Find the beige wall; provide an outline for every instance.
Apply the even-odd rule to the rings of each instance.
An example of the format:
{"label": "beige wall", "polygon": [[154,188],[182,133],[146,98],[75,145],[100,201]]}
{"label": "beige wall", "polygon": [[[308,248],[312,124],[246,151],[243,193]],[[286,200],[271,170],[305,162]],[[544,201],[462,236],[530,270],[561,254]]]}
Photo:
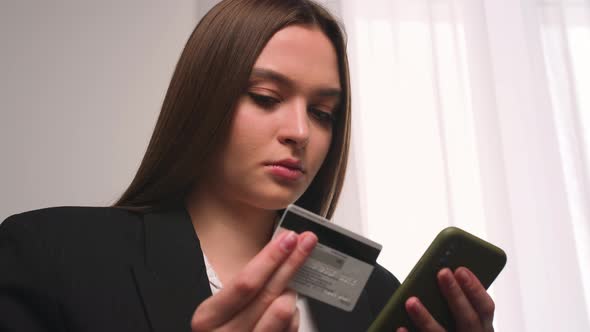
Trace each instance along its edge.
{"label": "beige wall", "polygon": [[0,221],[12,214],[26,210],[59,205],[104,205],[112,203],[129,183],[143,155],[176,62],[187,38],[197,22],[199,5],[195,0],[156,1],[124,0],[82,1],[78,0],[14,0],[0,3]]}

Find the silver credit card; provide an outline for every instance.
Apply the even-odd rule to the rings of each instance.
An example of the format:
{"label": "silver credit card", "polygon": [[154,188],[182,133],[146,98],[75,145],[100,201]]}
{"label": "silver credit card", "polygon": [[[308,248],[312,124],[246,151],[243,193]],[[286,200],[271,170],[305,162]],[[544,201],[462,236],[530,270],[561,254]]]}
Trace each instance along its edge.
{"label": "silver credit card", "polygon": [[307,260],[288,285],[300,294],[324,302],[349,312],[353,310],[360,295],[375,266],[377,257],[382,249],[381,245],[332,223],[326,219],[302,208],[291,204],[283,214],[274,235],[286,230],[290,230],[300,233],[307,231],[313,232],[318,238],[318,243]]}

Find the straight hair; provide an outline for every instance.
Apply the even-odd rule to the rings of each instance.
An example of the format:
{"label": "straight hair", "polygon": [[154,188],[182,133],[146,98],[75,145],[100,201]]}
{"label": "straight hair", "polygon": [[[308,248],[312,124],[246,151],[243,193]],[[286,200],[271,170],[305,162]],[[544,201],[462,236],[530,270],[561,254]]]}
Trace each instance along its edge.
{"label": "straight hair", "polygon": [[339,22],[323,7],[309,0],[225,0],[213,7],[198,24],[188,40],[177,64],[163,103],[156,125],[145,154],[137,172],[130,185],[113,206],[139,212],[158,210],[182,201],[199,180],[207,175],[209,160],[221,147],[228,135],[238,99],[246,90],[254,63],[271,37],[280,30],[291,25],[301,25],[318,28],[329,38],[337,53],[342,99],[337,109],[329,152],[311,184],[295,204],[328,218],[332,216],[342,188],[346,170],[350,137],[350,85],[345,33]]}

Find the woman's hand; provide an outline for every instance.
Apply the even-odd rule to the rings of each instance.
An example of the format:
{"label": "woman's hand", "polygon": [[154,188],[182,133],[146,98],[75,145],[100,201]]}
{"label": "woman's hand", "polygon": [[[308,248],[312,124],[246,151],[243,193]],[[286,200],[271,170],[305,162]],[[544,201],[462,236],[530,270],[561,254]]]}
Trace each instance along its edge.
{"label": "woman's hand", "polygon": [[297,331],[299,323],[299,314],[296,308],[296,293],[285,289],[289,282],[299,268],[305,261],[317,243],[317,238],[312,232],[305,232],[298,235],[290,230],[280,234],[262,249],[244,268],[239,274],[220,291],[200,304],[192,316],[191,327],[193,332],[208,331]]}
{"label": "woman's hand", "polygon": [[[492,299],[481,284],[478,278],[468,269],[464,267],[456,268],[454,273],[448,268],[442,269],[437,276],[439,287],[446,298],[455,321],[457,331],[462,332],[491,332],[494,330],[492,324],[495,307],[494,303]],[[416,326],[421,331],[441,332],[445,330],[431,315],[416,297],[411,297],[405,302],[406,310]],[[407,332],[407,328],[399,328],[396,332]]]}

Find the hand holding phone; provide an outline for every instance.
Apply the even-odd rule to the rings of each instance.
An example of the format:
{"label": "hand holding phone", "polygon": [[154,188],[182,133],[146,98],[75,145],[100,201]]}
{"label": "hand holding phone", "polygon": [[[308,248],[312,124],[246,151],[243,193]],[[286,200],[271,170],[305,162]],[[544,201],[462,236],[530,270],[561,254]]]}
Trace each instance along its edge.
{"label": "hand holding phone", "polygon": [[[480,283],[480,289],[487,289],[503,268],[506,262],[506,255],[501,249],[456,227],[450,227],[441,231],[400,287],[392,296],[377,318],[369,328],[368,332],[394,331],[399,327],[407,327],[409,331],[417,331],[416,325],[406,310],[406,301],[410,298],[410,308],[417,304],[415,297],[419,299],[419,304],[426,308],[439,325],[449,331],[456,331],[456,325],[455,318],[463,312],[453,313],[452,307],[457,307],[458,303],[448,303],[447,299],[451,297],[452,301],[462,301],[449,294],[449,289],[440,284],[438,280],[456,282],[461,273],[466,271],[473,282]],[[465,298],[471,294],[459,294]],[[457,283],[455,287],[461,287]]]}

